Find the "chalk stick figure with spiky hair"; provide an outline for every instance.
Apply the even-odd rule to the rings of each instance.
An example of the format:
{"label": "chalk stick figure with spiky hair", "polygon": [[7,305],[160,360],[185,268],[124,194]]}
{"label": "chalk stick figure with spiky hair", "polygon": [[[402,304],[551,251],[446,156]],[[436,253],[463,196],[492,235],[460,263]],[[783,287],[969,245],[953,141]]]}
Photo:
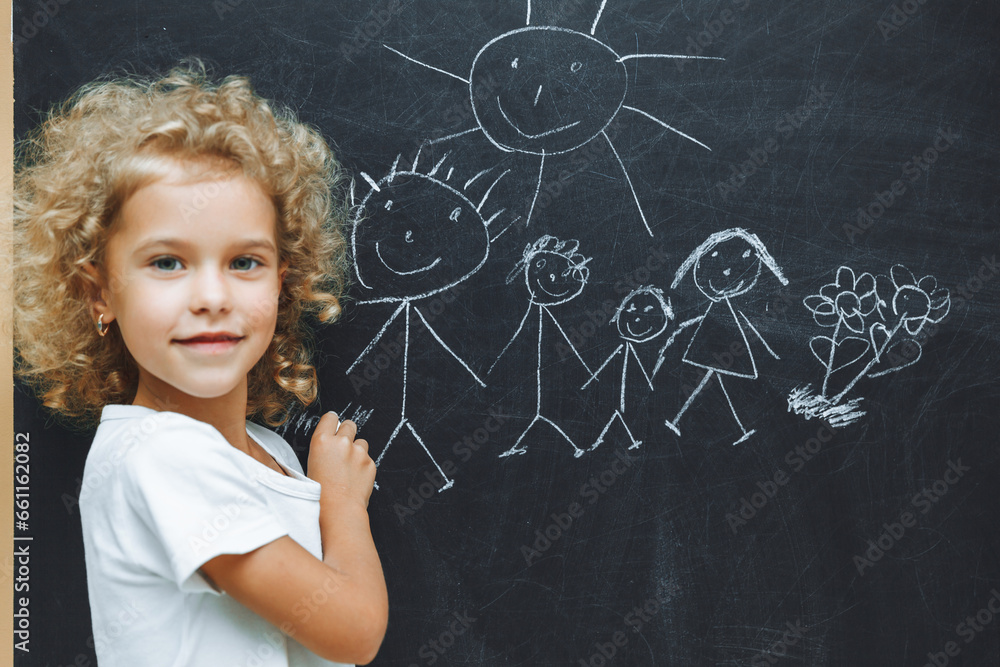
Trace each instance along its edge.
{"label": "chalk stick figure with spiky hair", "polygon": [[620,398],[618,407],[607,421],[591,449],[598,447],[603,441],[612,424],[618,418],[631,440],[630,450],[641,445],[642,441],[636,439],[625,418],[628,369],[633,362],[645,380],[651,392],[653,388],[653,379],[662,362],[663,350],[651,373],[647,371],[634,346],[647,343],[664,332],[674,316],[669,300],[664,295],[662,290],[653,286],[639,286],[625,297],[609,322],[617,325],[619,334],[623,341],[581,387],[581,390],[597,379],[599,375],[617,355],[623,354],[620,384]]}
{"label": "chalk stick figure with spiky hair", "polygon": [[[486,385],[476,374],[442,339],[414,303],[453,287],[476,273],[486,261],[492,241],[505,232],[516,219],[491,238],[489,226],[503,214],[503,208],[485,220],[481,212],[494,186],[507,172],[501,173],[487,188],[477,205],[464,194],[485,171],[466,181],[461,191],[448,184],[453,172],[453,167],[443,179],[437,176],[447,158],[447,153],[426,173],[417,172],[419,152],[410,170],[398,170],[398,156],[387,176],[377,182],[365,173],[360,174],[372,188],[355,209],[351,239],[355,270],[361,287],[365,292],[358,304],[395,303],[399,305],[378,333],[347,371],[348,376],[382,338],[388,328],[400,317],[404,323],[402,362],[403,383],[400,419],[376,461],[378,466],[401,430],[405,427],[428,456],[446,482],[438,491],[450,488],[453,483],[440,467],[407,415],[406,409],[411,320],[412,312],[432,336],[481,387]],[[354,205],[353,186],[350,200]]]}
{"label": "chalk stick figure with spiky hair", "polygon": [[[723,376],[757,379],[758,371],[745,329],[749,329],[776,360],[780,358],[769,346],[744,313],[734,308],[732,298],[747,293],[756,286],[763,264],[784,285],[789,284],[777,263],[756,235],[741,228],[733,228],[712,234],[692,252],[676,272],[671,288],[675,289],[690,269],[696,286],[711,302],[704,314],[685,322],[682,326],[699,323],[682,358],[684,363],[705,369],[704,376],[673,419],[664,424],[680,436],[679,420],[712,377],[716,377],[742,435],[733,444],[739,444],[751,436],[756,429],[747,430],[737,415],[723,381]],[[737,343],[747,352],[728,363],[720,362],[720,353]]]}
{"label": "chalk stick figure with spiky hair", "polygon": [[551,321],[587,372],[592,373],[549,308],[570,301],[581,293],[589,277],[589,268],[585,265],[591,260],[578,252],[579,242],[574,240],[561,241],[549,234],[526,246],[521,259],[508,276],[507,283],[511,283],[522,274],[530,296],[530,304],[516,331],[493,364],[492,369],[522,331],[528,318],[533,312],[537,312],[538,324],[538,362],[536,378],[536,413],[531,422],[512,447],[499,456],[503,457],[525,453],[526,449],[520,445],[528,432],[540,421],[552,426],[573,448],[575,457],[580,457],[584,453],[556,423],[542,414],[542,390],[541,349],[546,317]]}

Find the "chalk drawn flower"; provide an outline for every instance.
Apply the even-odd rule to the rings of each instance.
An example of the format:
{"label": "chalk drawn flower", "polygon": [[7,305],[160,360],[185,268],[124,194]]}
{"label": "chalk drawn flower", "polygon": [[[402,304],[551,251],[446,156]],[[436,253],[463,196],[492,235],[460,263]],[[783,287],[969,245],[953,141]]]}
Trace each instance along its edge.
{"label": "chalk drawn flower", "polygon": [[839,269],[835,282],[824,285],[818,294],[808,296],[804,300],[804,305],[813,313],[814,319],[820,326],[832,327],[842,323],[854,333],[865,333],[865,318],[873,312],[879,304],[875,278],[867,272],[856,277],[852,269],[846,266]]}
{"label": "chalk drawn flower", "polygon": [[[789,396],[789,409],[808,418],[821,417],[827,420],[836,419],[839,424],[852,423],[864,415],[865,411],[858,409],[862,398],[844,399],[849,391],[864,377],[875,378],[902,370],[918,362],[924,349],[918,334],[933,335],[925,326],[943,321],[950,308],[950,291],[939,287],[936,278],[930,275],[917,279],[909,269],[899,264],[892,267],[888,275],[855,274],[849,267],[840,267],[835,281],[823,286],[818,294],[806,297],[804,303],[820,326],[836,328],[831,336],[815,336],[810,339],[810,349],[826,370],[820,391],[816,393],[808,386],[795,389]],[[837,385],[843,384],[845,373],[836,373],[851,366],[853,378],[837,391],[831,386],[831,376]],[[865,338],[840,332],[841,324],[854,333],[865,333],[865,319],[874,313]],[[856,362],[864,363],[861,371],[857,370]]]}
{"label": "chalk drawn flower", "polygon": [[880,310],[886,311],[890,307],[893,315],[902,320],[903,328],[912,336],[919,334],[927,323],[937,324],[944,319],[950,308],[950,296],[948,288],[939,288],[935,276],[927,275],[918,280],[910,270],[901,265],[894,265],[890,272],[891,287],[887,284],[883,290],[887,297],[880,305]]}

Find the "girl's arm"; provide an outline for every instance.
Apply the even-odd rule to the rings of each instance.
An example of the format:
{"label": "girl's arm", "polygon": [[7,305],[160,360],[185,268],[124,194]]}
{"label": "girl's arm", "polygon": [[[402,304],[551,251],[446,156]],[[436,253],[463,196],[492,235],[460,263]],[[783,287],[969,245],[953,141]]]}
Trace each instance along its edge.
{"label": "girl's arm", "polygon": [[216,586],[321,657],[329,660],[365,664],[373,660],[385,634],[388,614],[388,598],[383,574],[370,531],[367,508],[374,481],[375,465],[368,453],[366,440],[355,440],[356,426],[350,421],[340,422],[336,414],[328,412],[320,421],[312,438],[308,462],[309,476],[322,484],[320,522],[324,559],[320,561],[287,535],[248,553],[220,555],[204,563],[202,570]]}

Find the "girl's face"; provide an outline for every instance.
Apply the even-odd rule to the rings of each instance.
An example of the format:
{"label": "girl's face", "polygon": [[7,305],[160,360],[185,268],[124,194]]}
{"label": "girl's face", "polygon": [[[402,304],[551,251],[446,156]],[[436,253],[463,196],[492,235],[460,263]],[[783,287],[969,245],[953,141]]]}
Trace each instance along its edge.
{"label": "girl's face", "polygon": [[694,267],[694,280],[699,289],[712,300],[719,300],[739,295],[748,291],[754,286],[761,271],[761,260],[752,246],[739,237],[726,240],[717,244],[700,257]]}
{"label": "girl's face", "polygon": [[107,244],[103,289],[97,307],[106,324],[115,319],[126,345],[139,367],[139,390],[135,403],[156,407],[166,400],[183,404],[185,398],[211,399],[222,397],[245,398],[247,374],[266,351],[274,335],[283,270],[279,263],[276,234],[276,213],[272,201],[257,183],[237,174],[192,179],[180,164],[166,177],[141,188],[124,202],[117,228]]}

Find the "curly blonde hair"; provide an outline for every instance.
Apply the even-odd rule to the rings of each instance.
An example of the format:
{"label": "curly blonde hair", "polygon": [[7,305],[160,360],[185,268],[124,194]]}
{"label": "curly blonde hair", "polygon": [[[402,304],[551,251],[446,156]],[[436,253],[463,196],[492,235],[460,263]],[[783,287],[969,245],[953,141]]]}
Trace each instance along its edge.
{"label": "curly blonde hair", "polygon": [[225,164],[260,184],[276,206],[279,260],[288,266],[282,287],[275,334],[267,351],[249,373],[247,414],[273,426],[282,423],[294,401],[309,405],[317,395],[316,372],[310,361],[310,334],[303,317],[310,312],[323,323],[337,319],[347,278],[347,251],[341,228],[347,213],[341,198],[335,199],[342,172],[320,132],[299,122],[291,111],[256,96],[248,79],[231,75],[215,85],[199,60],[186,61],[158,81],[129,76],[87,84],[49,114],[43,125],[18,145],[14,198],[14,335],[17,375],[34,388],[48,408],[89,426],[96,422],[105,403],[130,403],[137,389],[138,369],[115,325],[104,338],[97,336],[90,306],[100,284],[85,269],[92,264],[106,279],[103,251],[115,227],[120,209],[131,193],[163,176],[170,163]]}

